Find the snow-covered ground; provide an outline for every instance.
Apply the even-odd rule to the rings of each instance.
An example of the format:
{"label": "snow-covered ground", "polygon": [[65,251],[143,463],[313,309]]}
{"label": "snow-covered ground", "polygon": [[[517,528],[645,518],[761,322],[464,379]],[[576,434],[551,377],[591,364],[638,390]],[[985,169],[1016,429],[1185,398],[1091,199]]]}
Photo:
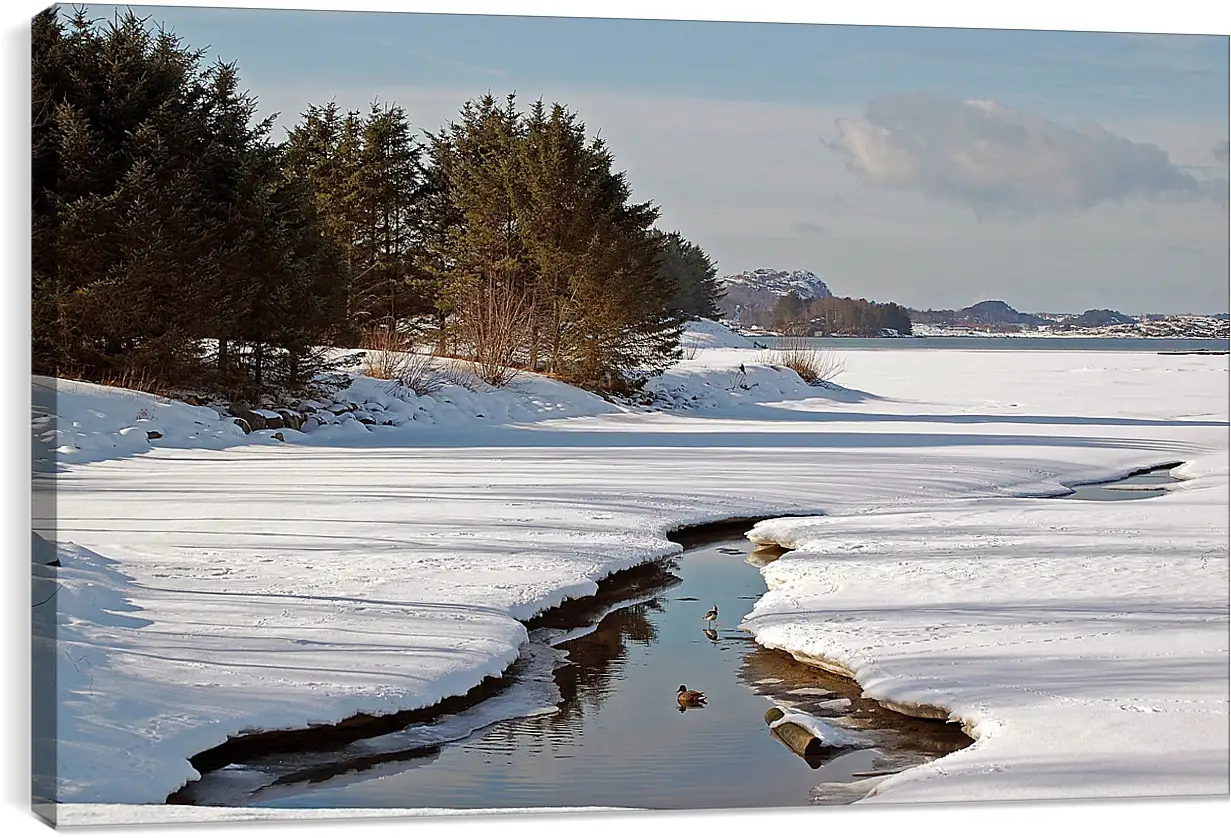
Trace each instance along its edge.
{"label": "snow-covered ground", "polygon": [[[56,554],[63,567],[35,573],[36,630],[58,620],[58,798],[67,803],[151,804],[197,776],[187,758],[244,730],[288,728],[429,705],[506,669],[528,637],[521,620],[568,597],[588,594],[605,574],[678,549],[664,537],[675,526],[737,516],[824,512],[824,517],[768,522],[752,535],[798,548],[763,569],[771,589],[745,621],[760,641],[853,672],[870,694],[886,701],[945,707],[979,738],[972,748],[878,783],[873,801],[1227,792],[1228,364],[1226,356],[895,350],[849,353],[837,389],[808,388],[761,351],[711,325],[689,336],[698,353],[651,383],[666,411],[622,408],[549,380],[525,375],[505,392],[393,396],[375,381],[359,379],[351,392],[407,420],[395,426],[333,425],[305,433],[237,435],[213,412],[130,392],[62,382],[56,420],[35,424],[36,448],[59,449],[54,520],[40,521],[35,560]],[[1115,477],[1137,468],[1177,460],[1188,478],[1164,496],[1117,504],[1048,499],[1069,483]],[[80,807],[63,807],[61,823],[105,817]]]}

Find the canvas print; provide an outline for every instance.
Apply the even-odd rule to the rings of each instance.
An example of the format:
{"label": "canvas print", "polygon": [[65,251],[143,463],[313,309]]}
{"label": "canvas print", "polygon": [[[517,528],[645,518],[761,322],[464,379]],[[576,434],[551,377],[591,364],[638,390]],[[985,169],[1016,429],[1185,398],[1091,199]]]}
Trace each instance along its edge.
{"label": "canvas print", "polygon": [[58,825],[517,812],[714,809],[1228,795],[1228,36],[109,5],[53,5],[31,20],[33,809]]}

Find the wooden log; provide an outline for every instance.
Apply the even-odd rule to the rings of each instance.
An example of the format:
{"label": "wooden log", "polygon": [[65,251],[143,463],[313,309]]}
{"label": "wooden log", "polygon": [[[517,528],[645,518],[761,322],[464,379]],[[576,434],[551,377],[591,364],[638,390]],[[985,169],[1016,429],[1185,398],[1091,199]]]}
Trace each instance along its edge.
{"label": "wooden log", "polygon": [[801,726],[788,722],[773,727],[771,731],[801,757],[807,758],[821,756],[826,747],[812,732]]}
{"label": "wooden log", "polygon": [[773,707],[765,712],[765,721],[771,725],[771,733],[811,765],[822,758],[829,749],[819,738],[809,730],[799,725],[789,722],[772,727],[773,724],[784,717],[785,713],[779,707]]}

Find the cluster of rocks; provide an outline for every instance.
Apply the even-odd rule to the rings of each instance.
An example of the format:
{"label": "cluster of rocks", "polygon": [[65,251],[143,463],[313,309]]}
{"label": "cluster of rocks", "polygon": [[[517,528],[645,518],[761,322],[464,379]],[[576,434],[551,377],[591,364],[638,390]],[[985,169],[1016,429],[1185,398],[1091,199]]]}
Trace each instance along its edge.
{"label": "cluster of rocks", "polygon": [[[402,417],[386,413],[385,407],[377,402],[356,403],[352,401],[324,402],[311,399],[296,400],[293,408],[275,406],[271,403],[264,403],[258,408],[243,402],[231,403],[225,410],[245,433],[263,430],[279,430],[285,428],[303,432],[309,432],[325,425],[342,425],[352,421],[367,426],[375,425],[390,426],[402,424]],[[273,437],[285,441],[280,433],[275,433]]]}

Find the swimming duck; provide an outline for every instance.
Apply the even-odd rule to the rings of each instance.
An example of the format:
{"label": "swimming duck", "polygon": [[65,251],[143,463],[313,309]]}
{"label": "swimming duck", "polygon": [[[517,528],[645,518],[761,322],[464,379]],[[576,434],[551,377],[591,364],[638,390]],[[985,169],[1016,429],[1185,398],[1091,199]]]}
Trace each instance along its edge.
{"label": "swimming duck", "polygon": [[703,620],[712,624],[717,620],[718,614],[718,608],[715,603],[712,608],[704,615]]}
{"label": "swimming duck", "polygon": [[703,705],[706,699],[703,693],[695,690],[688,690],[685,685],[680,685],[677,694],[677,700],[681,707],[694,707]]}

